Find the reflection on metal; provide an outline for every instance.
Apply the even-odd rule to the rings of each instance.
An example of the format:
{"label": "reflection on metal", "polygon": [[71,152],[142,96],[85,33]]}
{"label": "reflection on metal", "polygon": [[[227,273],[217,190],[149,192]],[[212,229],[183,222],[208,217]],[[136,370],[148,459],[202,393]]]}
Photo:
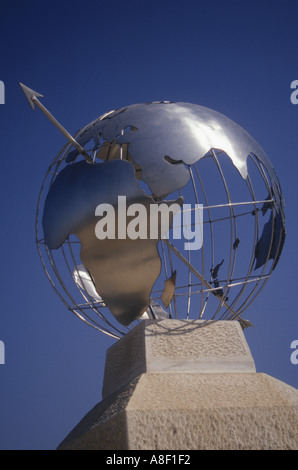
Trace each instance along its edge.
{"label": "reflection on metal", "polygon": [[[224,291],[220,286],[220,284],[218,278],[218,273],[220,268],[224,262],[224,258],[222,261],[213,268],[210,268],[212,281],[215,288],[215,289],[213,292],[213,294],[223,298],[223,296],[225,301],[229,300],[228,299],[228,297],[225,297],[224,296]],[[235,243],[234,242],[233,249],[235,245]]]}
{"label": "reflection on metal", "polygon": [[[129,153],[135,164],[142,169],[142,179],[150,186],[152,193],[158,196],[168,194],[186,185],[189,179],[189,174],[184,165],[192,165],[205,155],[212,148],[223,150],[231,159],[243,178],[247,178],[247,158],[250,153],[255,154],[266,167],[269,172],[274,184],[277,184],[277,179],[268,158],[262,149],[247,132],[224,115],[204,107],[187,103],[179,103],[159,102],[153,103],[132,105],[110,113],[99,118],[86,127],[77,140],[83,147],[93,139],[94,144],[92,151],[97,150],[98,158],[107,158],[109,145],[113,155],[115,144],[128,145]],[[104,153],[99,152],[101,146],[104,146]]]}
{"label": "reflection on metal", "polygon": [[[157,248],[159,240],[162,235],[162,223],[157,229],[158,238],[150,239],[150,206],[158,206],[150,196],[146,196],[143,190],[139,188],[135,175],[133,166],[125,160],[116,160],[100,164],[90,165],[83,161],[78,162],[63,169],[59,174],[51,187],[45,202],[43,218],[43,225],[45,241],[49,249],[58,249],[71,234],[75,234],[81,242],[81,260],[93,278],[96,291],[120,323],[129,324],[144,313],[150,304],[150,295],[153,285],[160,273],[161,263]],[[114,208],[115,220],[115,233],[119,235],[122,221],[126,230],[133,217],[128,215],[123,223],[123,213],[119,215],[118,195],[125,196],[127,215],[132,204],[141,204],[146,210],[146,224],[148,233],[144,239],[132,239],[128,236],[100,239],[96,235],[96,225],[99,219],[95,216],[97,206],[108,202]],[[166,201],[166,205],[171,205],[174,201]]]}
{"label": "reflection on metal", "polygon": [[73,277],[75,282],[78,286],[81,290],[82,289],[97,302],[98,302],[103,306],[105,306],[103,299],[99,296],[96,290],[94,282],[91,277],[90,273],[87,270],[83,264],[81,264],[75,268],[73,273]]}
{"label": "reflection on metal", "polygon": [[237,238],[234,243],[233,246],[233,248],[234,250],[238,248],[240,241],[240,240],[241,239]]}
{"label": "reflection on metal", "polygon": [[211,276],[213,280],[217,279],[218,277],[218,273],[220,268],[224,262],[224,258],[220,263],[217,264],[214,268],[210,269],[211,273]]}
{"label": "reflection on metal", "polygon": [[160,303],[152,301],[149,306],[148,308],[140,318],[141,320],[148,319],[153,319],[157,320],[164,319],[169,319],[170,317],[169,313],[162,308],[159,304]]}
{"label": "reflection on metal", "polygon": [[[68,143],[52,163],[44,181],[39,199],[36,224],[37,243],[42,262],[52,285],[70,310],[92,327],[117,338],[126,333],[139,319],[171,317],[176,318],[199,318],[240,321],[243,328],[251,325],[240,317],[266,284],[279,259],[285,239],[284,203],[278,179],[268,158],[259,145],[240,127],[221,114],[203,107],[185,103],[157,102],[130,106],[104,114],[76,134],[75,140],[89,157],[90,165],[81,159],[79,150]],[[203,203],[204,221],[204,240],[202,248],[194,252],[184,251],[179,240],[122,239],[100,240],[95,237],[95,207],[102,202],[112,204],[115,210],[118,195],[125,195],[129,204],[141,202],[147,207],[164,202],[171,203],[168,199],[191,204]],[[68,284],[60,271],[61,262],[65,262],[72,284]],[[43,208],[42,228],[38,211]],[[178,274],[176,281],[171,276],[176,270]],[[73,292],[73,276],[77,290]]]}
{"label": "reflection on metal", "polygon": [[255,254],[256,260],[255,269],[259,268],[265,264],[267,259],[275,259],[273,269],[275,268],[278,261],[280,257],[285,239],[285,231],[283,225],[282,216],[279,210],[274,216],[272,211],[268,222],[264,226],[261,236],[256,246]]}
{"label": "reflection on metal", "polygon": [[176,271],[174,271],[174,272],[170,278],[165,281],[164,288],[161,298],[163,305],[167,308],[172,301],[174,296],[175,291],[176,277]]}

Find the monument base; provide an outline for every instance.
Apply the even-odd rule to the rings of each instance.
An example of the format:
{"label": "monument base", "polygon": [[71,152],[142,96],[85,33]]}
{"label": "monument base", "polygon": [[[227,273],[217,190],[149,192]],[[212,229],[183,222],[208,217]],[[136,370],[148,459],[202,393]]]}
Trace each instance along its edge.
{"label": "monument base", "polygon": [[182,320],[145,320],[110,348],[107,353],[103,390],[103,400],[89,412],[60,445],[57,449],[86,450],[183,450],[298,449],[298,391],[282,382],[265,374],[256,372],[254,362],[240,326],[238,322],[209,322]]}

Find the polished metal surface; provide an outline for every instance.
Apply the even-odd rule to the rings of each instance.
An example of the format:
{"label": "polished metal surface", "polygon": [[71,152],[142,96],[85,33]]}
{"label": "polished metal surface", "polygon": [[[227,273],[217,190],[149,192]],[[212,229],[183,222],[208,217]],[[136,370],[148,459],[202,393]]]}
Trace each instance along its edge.
{"label": "polished metal surface", "polygon": [[[128,152],[134,164],[141,169],[142,180],[148,184],[153,194],[157,196],[162,196],[185,186],[189,179],[189,174],[185,166],[193,164],[205,156],[210,149],[219,149],[225,152],[231,159],[243,178],[248,177],[247,158],[250,153],[254,154],[267,168],[273,183],[273,190],[278,198],[278,181],[269,159],[257,142],[242,128],[224,115],[202,106],[187,103],[158,102],[132,105],[103,115],[86,127],[77,140],[83,147],[92,140],[94,144],[93,149],[98,151],[97,156],[101,157],[100,149],[103,145],[106,151],[104,158],[109,159],[107,147],[113,148],[115,144],[122,145],[128,145]],[[69,156],[68,161],[75,157],[76,152]]]}
{"label": "polished metal surface", "polygon": [[[247,160],[249,154],[253,154],[265,167],[268,172],[271,182],[271,190],[277,212],[277,219],[274,224],[275,240],[279,239],[280,232],[284,231],[283,201],[279,181],[268,157],[256,141],[241,127],[225,116],[217,112],[195,104],[166,102],[154,102],[156,103],[137,104],[106,113],[86,127],[77,140],[84,146],[92,140],[94,144],[92,151],[96,151],[96,157],[105,161],[121,158],[131,161],[135,168],[137,178],[148,184],[154,196],[163,197],[178,189],[183,188],[190,179],[189,172],[186,166],[193,165],[206,155],[210,149],[219,149],[227,154],[244,179],[248,177]],[[267,226],[260,240],[259,246],[263,250],[256,250],[257,266],[261,266],[266,261],[266,249],[271,251],[270,258],[274,257],[279,250],[278,246],[270,248],[270,238],[266,237]],[[69,162],[78,155],[76,151],[67,157]]]}
{"label": "polished metal surface", "polygon": [[[150,206],[159,206],[150,196],[146,196],[143,190],[139,188],[135,175],[133,166],[125,160],[115,160],[108,162],[91,165],[83,161],[69,165],[60,172],[50,189],[45,202],[43,218],[43,226],[45,241],[50,250],[57,249],[63,244],[70,234],[75,234],[81,242],[81,252],[80,256],[84,266],[91,275],[95,286],[96,292],[104,301],[119,322],[126,325],[142,315],[148,308],[150,304],[150,294],[154,283],[160,274],[161,262],[157,247],[162,235],[162,223],[157,229],[158,238],[150,239]],[[146,210],[146,224],[148,233],[144,239],[132,239],[125,234],[123,239],[119,236],[118,195],[126,198],[126,212],[134,204],[141,204]],[[115,238],[99,239],[96,235],[96,225],[99,219],[96,215],[96,206],[108,203],[114,208],[115,218]],[[124,222],[126,230],[133,218],[127,215]],[[174,201],[166,201],[167,205],[171,205]],[[182,200],[178,200],[176,204],[181,204]],[[121,214],[121,223],[124,215]]]}
{"label": "polished metal surface", "polygon": [[[44,181],[37,210],[44,205],[41,230],[37,216],[37,243],[46,272],[55,290],[62,288],[61,298],[78,317],[99,330],[116,337],[122,336],[121,324],[129,327],[139,318],[167,315],[171,318],[204,318],[210,306],[209,319],[238,319],[248,325],[240,316],[263,288],[277,264],[285,241],[285,222],[283,197],[277,176],[265,152],[245,130],[221,114],[201,106],[186,103],[156,102],[129,106],[105,114],[74,135],[79,148],[67,145],[52,163]],[[97,222],[96,207],[102,203],[112,204],[117,217],[117,196],[126,196],[128,204],[140,203],[149,208],[164,203],[169,205],[173,202],[202,203],[204,207],[204,242],[202,248],[194,252],[181,250],[181,245],[170,240],[117,238],[100,240],[94,235]],[[65,283],[58,267],[60,250],[69,272],[83,298],[81,304]],[[239,179],[245,189],[244,199],[237,195]],[[81,160],[81,148],[89,156],[87,162]],[[42,202],[47,182],[48,190]],[[245,216],[248,225],[242,224]],[[226,174],[227,168],[233,179]],[[200,299],[191,303],[192,298]]]}

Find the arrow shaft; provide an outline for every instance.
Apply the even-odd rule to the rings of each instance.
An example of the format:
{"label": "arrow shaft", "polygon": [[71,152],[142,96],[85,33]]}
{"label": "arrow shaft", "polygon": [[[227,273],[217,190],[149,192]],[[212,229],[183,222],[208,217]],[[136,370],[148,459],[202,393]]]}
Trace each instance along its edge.
{"label": "arrow shaft", "polygon": [[87,154],[83,148],[71,135],[55,118],[42,104],[34,94],[31,97],[32,100],[38,107],[50,120],[62,133],[67,139],[83,156],[88,163],[92,163],[93,162],[89,155]]}

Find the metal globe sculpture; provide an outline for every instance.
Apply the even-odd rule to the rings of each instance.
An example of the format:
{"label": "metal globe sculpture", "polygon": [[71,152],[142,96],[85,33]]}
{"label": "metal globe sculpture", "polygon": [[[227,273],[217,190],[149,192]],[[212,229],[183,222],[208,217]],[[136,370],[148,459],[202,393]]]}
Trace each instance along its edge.
{"label": "metal globe sculpture", "polygon": [[268,158],[260,146],[239,126],[223,115],[201,106],[186,103],[155,102],[128,106],[105,114],[75,134],[76,148],[70,143],[65,146],[51,164],[43,182],[38,202],[36,225],[36,240],[41,260],[51,284],[69,309],[87,324],[118,339],[138,322],[146,318],[168,318],[214,320],[242,320],[241,315],[259,293],[269,278],[279,259],[285,238],[285,223],[282,193],[278,179]]}

